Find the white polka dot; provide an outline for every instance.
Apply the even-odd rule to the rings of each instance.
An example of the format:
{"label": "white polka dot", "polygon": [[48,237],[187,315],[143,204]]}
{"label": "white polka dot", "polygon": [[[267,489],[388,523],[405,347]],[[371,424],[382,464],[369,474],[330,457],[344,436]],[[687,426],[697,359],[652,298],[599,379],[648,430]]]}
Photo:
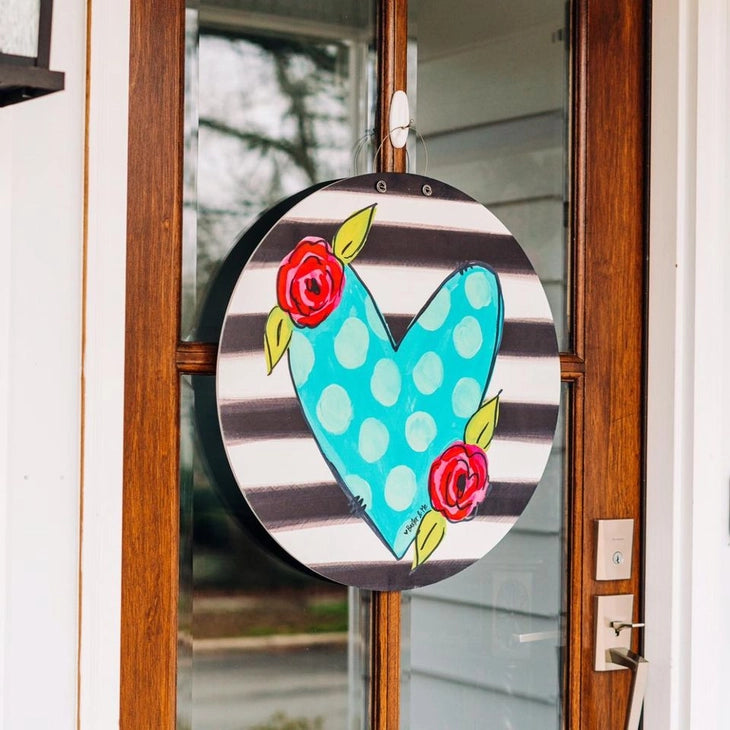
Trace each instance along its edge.
{"label": "white polka dot", "polygon": [[481,402],[482,390],[478,382],[472,378],[465,377],[460,379],[454,387],[452,394],[452,408],[455,415],[461,418],[469,418],[476,412]]}
{"label": "white polka dot", "polygon": [[386,479],[384,495],[387,505],[392,509],[396,511],[403,511],[412,505],[416,492],[417,486],[415,473],[407,466],[401,465],[393,468],[389,473]]}
{"label": "white polka dot", "polygon": [[365,419],[360,427],[358,447],[359,453],[366,462],[373,463],[381,459],[387,450],[389,442],[389,433],[387,428],[380,420],[371,417]]}
{"label": "white polka dot", "polygon": [[475,356],[482,346],[483,340],[481,328],[476,318],[470,315],[466,315],[456,326],[453,333],[453,343],[459,355],[465,359],[470,359]]}
{"label": "white polka dot", "polygon": [[347,369],[355,369],[363,365],[366,359],[369,345],[369,332],[367,327],[359,318],[351,317],[344,321],[334,341],[335,356],[340,364]]}
{"label": "white polka dot", "polygon": [[474,309],[480,309],[490,304],[492,296],[491,291],[490,284],[487,277],[483,271],[475,271],[467,275],[465,282],[465,290],[468,301]]}
{"label": "white polka dot", "polygon": [[306,382],[312,370],[315,360],[315,354],[310,342],[305,336],[294,330],[291,341],[289,355],[289,360],[293,381],[297,387],[303,386]]}
{"label": "white polka dot", "polygon": [[424,395],[429,395],[435,392],[442,384],[444,372],[442,360],[435,352],[430,351],[423,354],[413,369],[413,379],[417,389]]}
{"label": "white polka dot", "polygon": [[388,407],[393,405],[397,402],[401,389],[401,376],[400,371],[396,363],[391,358],[382,358],[375,365],[371,379],[370,386],[373,397],[382,405]]}
{"label": "white polka dot", "polygon": [[417,320],[418,324],[424,329],[431,331],[437,330],[442,326],[446,319],[451,308],[451,299],[450,292],[445,288],[441,288],[439,291],[428,304]]}
{"label": "white polka dot", "polygon": [[427,449],[437,435],[437,426],[432,416],[424,411],[419,411],[410,415],[406,421],[405,428],[406,439],[410,447],[415,451],[421,453]]}
{"label": "white polka dot", "polygon": [[354,498],[360,502],[362,507],[366,509],[372,506],[372,491],[369,483],[361,477],[353,474],[354,475],[347,475],[344,479],[346,485]]}
{"label": "white polka dot", "polygon": [[325,430],[336,435],[340,435],[346,432],[353,418],[353,411],[350,399],[345,389],[338,385],[334,384],[324,388],[316,406],[316,413],[320,423]]}

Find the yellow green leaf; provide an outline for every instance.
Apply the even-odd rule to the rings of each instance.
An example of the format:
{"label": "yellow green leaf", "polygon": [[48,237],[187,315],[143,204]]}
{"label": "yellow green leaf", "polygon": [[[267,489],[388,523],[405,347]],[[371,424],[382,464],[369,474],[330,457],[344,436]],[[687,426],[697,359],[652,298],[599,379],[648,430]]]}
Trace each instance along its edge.
{"label": "yellow green leaf", "polygon": [[432,555],[443,539],[445,535],[447,523],[446,518],[440,513],[434,510],[431,510],[424,515],[417,530],[415,542],[415,553],[412,568],[414,570],[421,565]]}
{"label": "yellow green leaf", "polygon": [[267,374],[271,374],[274,368],[288,348],[291,338],[293,326],[289,315],[276,305],[271,311],[268,316],[265,329],[264,342],[264,346],[267,370]]}
{"label": "yellow green leaf", "polygon": [[345,220],[336,233],[333,240],[333,250],[336,257],[344,264],[349,264],[360,252],[367,238],[374,216],[376,203],[368,207],[356,212]]}
{"label": "yellow green leaf", "polygon": [[465,429],[464,438],[465,442],[469,444],[476,444],[486,451],[491,442],[498,422],[499,412],[499,394],[498,394],[481,406],[468,422]]}

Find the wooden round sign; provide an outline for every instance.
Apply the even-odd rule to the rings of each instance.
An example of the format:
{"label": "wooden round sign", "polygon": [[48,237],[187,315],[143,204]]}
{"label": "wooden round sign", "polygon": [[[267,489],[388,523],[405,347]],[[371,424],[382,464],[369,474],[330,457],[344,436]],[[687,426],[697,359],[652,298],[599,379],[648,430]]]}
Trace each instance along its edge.
{"label": "wooden round sign", "polygon": [[545,292],[525,253],[503,224],[482,205],[445,183],[415,175],[376,174],[341,180],[313,192],[288,209],[262,239],[240,272],[224,316],[217,367],[217,405],[224,449],[238,487],[261,525],[291,557],[320,575],[342,583],[376,590],[403,590],[446,578],[483,556],[510,530],[533,494],[550,454],[560,395],[560,370],[555,330]]}

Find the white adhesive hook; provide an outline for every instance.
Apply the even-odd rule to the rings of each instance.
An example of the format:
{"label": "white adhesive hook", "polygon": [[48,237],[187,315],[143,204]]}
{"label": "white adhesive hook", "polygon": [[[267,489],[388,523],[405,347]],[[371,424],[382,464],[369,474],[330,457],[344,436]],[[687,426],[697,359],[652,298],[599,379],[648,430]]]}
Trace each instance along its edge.
{"label": "white adhesive hook", "polygon": [[390,105],[388,129],[392,146],[397,149],[403,148],[407,142],[410,123],[409,102],[405,91],[399,90],[393,94]]}

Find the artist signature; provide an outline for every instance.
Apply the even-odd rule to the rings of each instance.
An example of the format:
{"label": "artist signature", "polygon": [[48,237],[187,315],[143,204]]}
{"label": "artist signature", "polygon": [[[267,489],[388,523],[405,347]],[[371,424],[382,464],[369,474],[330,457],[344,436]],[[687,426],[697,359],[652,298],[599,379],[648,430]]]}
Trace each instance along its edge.
{"label": "artist signature", "polygon": [[412,530],[420,524],[421,519],[428,511],[428,505],[422,504],[419,508],[417,512],[406,525],[403,531],[404,535],[408,535]]}

